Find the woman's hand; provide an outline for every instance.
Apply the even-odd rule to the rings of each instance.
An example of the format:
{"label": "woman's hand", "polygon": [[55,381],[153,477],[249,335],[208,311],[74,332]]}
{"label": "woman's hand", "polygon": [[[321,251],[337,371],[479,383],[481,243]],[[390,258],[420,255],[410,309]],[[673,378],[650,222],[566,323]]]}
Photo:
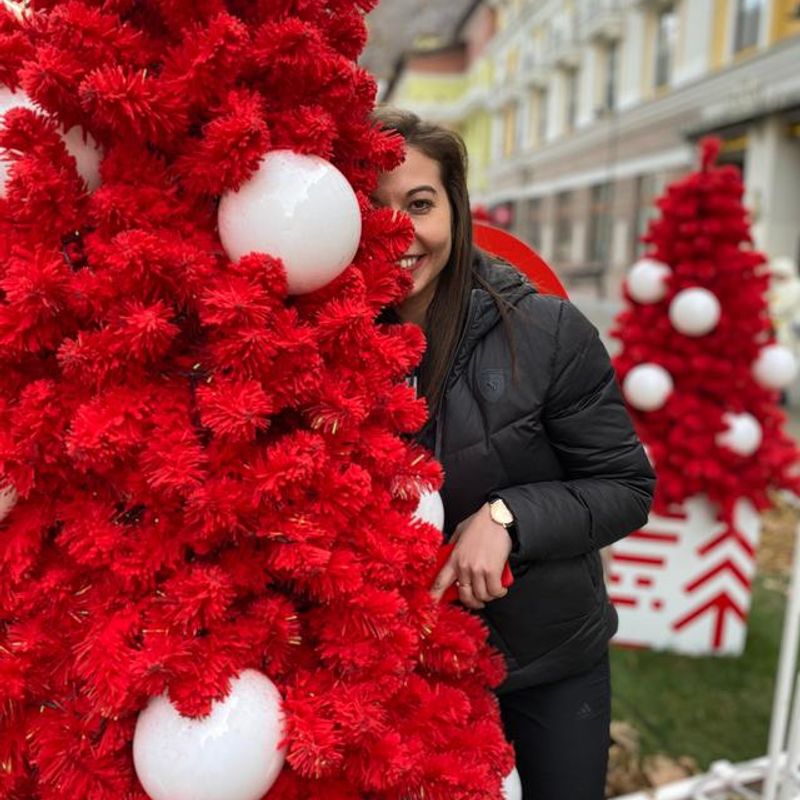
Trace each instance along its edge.
{"label": "woman's hand", "polygon": [[508,590],[501,583],[502,574],[512,548],[512,540],[505,528],[491,519],[487,502],[475,513],[461,522],[456,528],[450,542],[456,544],[450,557],[438,574],[431,589],[432,596],[439,601],[449,586],[455,582],[458,586],[460,602],[472,609],[482,609],[486,603],[506,595]]}

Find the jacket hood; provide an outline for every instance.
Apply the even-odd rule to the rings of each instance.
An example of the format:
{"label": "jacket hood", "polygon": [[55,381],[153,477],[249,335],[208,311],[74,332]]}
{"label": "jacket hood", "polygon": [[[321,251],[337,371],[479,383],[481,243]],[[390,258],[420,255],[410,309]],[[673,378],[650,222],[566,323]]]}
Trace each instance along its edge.
{"label": "jacket hood", "polygon": [[[485,335],[501,321],[501,314],[494,299],[478,282],[474,281],[462,337],[448,383],[455,380],[477,344]],[[516,306],[522,298],[537,291],[524,274],[511,265],[476,248],[473,258],[473,270],[485,280],[510,306]]]}
{"label": "jacket hood", "polygon": [[534,287],[523,273],[513,266],[505,261],[476,248],[473,258],[473,270],[482,277],[499,293],[510,303],[514,306],[524,296],[536,291]]}

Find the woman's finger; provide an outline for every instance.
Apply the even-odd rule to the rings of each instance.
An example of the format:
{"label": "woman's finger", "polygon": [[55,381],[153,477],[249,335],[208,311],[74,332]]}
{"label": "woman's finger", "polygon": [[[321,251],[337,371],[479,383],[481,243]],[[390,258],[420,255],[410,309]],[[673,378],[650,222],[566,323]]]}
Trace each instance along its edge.
{"label": "woman's finger", "polygon": [[477,610],[482,608],[486,605],[474,596],[471,583],[463,583],[459,580],[457,582],[459,593],[459,598],[462,603],[469,608]]}
{"label": "woman's finger", "polygon": [[439,601],[449,586],[456,582],[457,575],[455,567],[452,560],[448,560],[435,578],[430,591],[433,598]]}
{"label": "woman's finger", "polygon": [[493,598],[487,589],[487,585],[485,573],[476,571],[472,573],[471,580],[472,588],[472,592],[475,599],[482,603],[490,602]]}
{"label": "woman's finger", "polygon": [[486,581],[487,591],[491,598],[492,599],[497,599],[506,595],[509,591],[502,584],[502,572],[492,572],[486,575]]}

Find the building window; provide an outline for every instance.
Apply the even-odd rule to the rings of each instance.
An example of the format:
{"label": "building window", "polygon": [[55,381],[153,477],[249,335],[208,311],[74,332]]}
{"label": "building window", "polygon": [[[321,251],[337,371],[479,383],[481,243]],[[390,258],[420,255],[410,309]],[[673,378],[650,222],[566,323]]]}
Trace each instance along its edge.
{"label": "building window", "polygon": [[593,263],[608,265],[611,253],[611,244],[613,221],[612,209],[613,205],[613,187],[611,183],[604,183],[593,186],[591,190],[588,250],[589,260]]}
{"label": "building window", "polygon": [[522,153],[526,148],[531,135],[527,129],[530,118],[530,111],[526,108],[527,104],[524,100],[516,104],[516,124],[515,128],[516,132],[515,153]]}
{"label": "building window", "polygon": [[556,197],[554,260],[560,264],[571,262],[572,250],[572,196],[570,192],[561,192]]}
{"label": "building window", "polygon": [[606,110],[612,110],[616,107],[618,72],[619,46],[618,42],[614,41],[608,44],[605,50],[605,66],[603,100],[603,108]]}
{"label": "building window", "polygon": [[734,46],[734,52],[738,52],[757,45],[759,40],[759,34],[764,3],[764,0],[737,0],[736,7],[736,12]]}
{"label": "building window", "polygon": [[509,84],[515,79],[518,72],[519,62],[519,48],[514,48],[508,52],[506,64],[506,79]]}
{"label": "building window", "polygon": [[576,125],[578,101],[578,75],[577,70],[569,70],[564,73],[565,97],[565,130],[568,132],[574,131]]}
{"label": "building window", "polygon": [[532,248],[538,252],[541,247],[542,215],[542,202],[540,198],[532,198],[527,201],[526,214],[526,228],[523,234]]}
{"label": "building window", "polygon": [[538,127],[538,122],[540,113],[539,104],[539,90],[534,90],[529,93],[528,102],[528,145],[534,147],[540,143]]}
{"label": "building window", "polygon": [[517,138],[517,108],[516,104],[510,104],[505,108],[503,116],[504,120],[503,143],[503,155],[506,159],[510,157],[516,152]]}
{"label": "building window", "polygon": [[636,257],[641,257],[649,247],[640,240],[647,232],[651,221],[659,216],[659,209],[654,204],[666,185],[664,175],[651,173],[638,176],[636,183],[636,216],[634,228],[634,252]]}
{"label": "building window", "polygon": [[538,93],[537,111],[538,115],[537,122],[537,140],[539,144],[543,144],[547,140],[548,118],[548,111],[549,99],[547,90],[542,89]]}
{"label": "building window", "polygon": [[678,19],[674,4],[662,8],[658,15],[657,22],[656,53],[654,83],[657,88],[668,85],[671,77],[677,34]]}

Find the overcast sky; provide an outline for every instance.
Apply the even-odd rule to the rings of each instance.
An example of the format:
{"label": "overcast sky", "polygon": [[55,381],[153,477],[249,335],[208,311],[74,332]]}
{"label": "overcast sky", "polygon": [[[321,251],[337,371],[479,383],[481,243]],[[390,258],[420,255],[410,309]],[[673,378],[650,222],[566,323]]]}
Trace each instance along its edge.
{"label": "overcast sky", "polygon": [[367,18],[370,34],[367,46],[360,62],[383,82],[390,78],[393,66],[401,53],[411,47],[419,37],[442,37],[445,44],[457,24],[473,0],[383,0]]}

